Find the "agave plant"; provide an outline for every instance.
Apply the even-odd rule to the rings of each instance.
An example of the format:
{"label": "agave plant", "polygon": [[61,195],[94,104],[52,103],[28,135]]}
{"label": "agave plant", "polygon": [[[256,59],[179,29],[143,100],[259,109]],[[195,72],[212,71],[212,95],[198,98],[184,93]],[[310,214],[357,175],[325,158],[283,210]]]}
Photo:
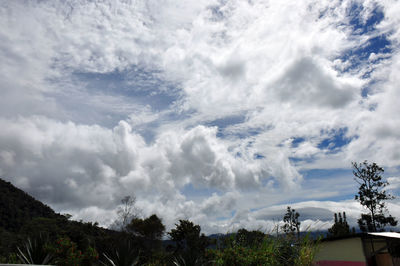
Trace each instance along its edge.
{"label": "agave plant", "polygon": [[177,256],[179,257],[175,257],[173,260],[173,264],[176,266],[186,266],[186,262],[184,258],[181,256]]}
{"label": "agave plant", "polygon": [[139,261],[139,256],[131,241],[129,240],[125,240],[118,244],[112,252],[108,254],[105,253],[103,254],[105,258],[105,262],[101,262],[101,264],[108,266],[133,266],[138,265]]}
{"label": "agave plant", "polygon": [[23,263],[28,264],[48,264],[52,261],[53,257],[52,254],[47,252],[46,250],[46,246],[48,242],[47,238],[42,237],[42,235],[41,235],[33,240],[32,241],[29,237],[22,248],[18,247],[17,246],[18,252],[17,256]]}
{"label": "agave plant", "polygon": [[213,263],[213,261],[208,261],[201,257],[186,259],[186,260],[180,255],[173,259],[173,264],[176,266],[205,266],[212,265]]}

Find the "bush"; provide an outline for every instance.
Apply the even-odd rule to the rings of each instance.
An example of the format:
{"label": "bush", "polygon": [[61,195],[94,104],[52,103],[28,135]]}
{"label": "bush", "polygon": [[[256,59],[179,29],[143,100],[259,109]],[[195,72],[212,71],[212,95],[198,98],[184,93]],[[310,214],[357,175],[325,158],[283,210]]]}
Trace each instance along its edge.
{"label": "bush", "polygon": [[95,248],[89,246],[84,252],[78,249],[76,243],[72,242],[69,237],[62,237],[56,240],[56,244],[49,249],[54,255],[54,263],[61,266],[76,265],[90,265],[95,264],[98,260],[99,256]]}
{"label": "bush", "polygon": [[311,265],[318,246],[316,243],[307,236],[303,239],[297,240],[290,236],[271,237],[267,235],[261,240],[259,238],[252,244],[250,246],[248,241],[237,241],[237,234],[225,239],[224,246],[213,250],[209,250],[206,254],[206,259],[213,262],[213,265],[219,265],[223,266],[234,265],[254,266],[259,265],[299,265],[304,266]]}

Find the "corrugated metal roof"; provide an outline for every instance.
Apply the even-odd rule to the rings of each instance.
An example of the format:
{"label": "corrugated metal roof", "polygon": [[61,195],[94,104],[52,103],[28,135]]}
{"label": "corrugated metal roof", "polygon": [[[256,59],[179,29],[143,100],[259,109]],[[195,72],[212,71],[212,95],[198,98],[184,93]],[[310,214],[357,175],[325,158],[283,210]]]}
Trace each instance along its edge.
{"label": "corrugated metal roof", "polygon": [[400,238],[400,233],[392,232],[375,232],[371,233],[368,233],[368,235],[378,236],[390,238]]}

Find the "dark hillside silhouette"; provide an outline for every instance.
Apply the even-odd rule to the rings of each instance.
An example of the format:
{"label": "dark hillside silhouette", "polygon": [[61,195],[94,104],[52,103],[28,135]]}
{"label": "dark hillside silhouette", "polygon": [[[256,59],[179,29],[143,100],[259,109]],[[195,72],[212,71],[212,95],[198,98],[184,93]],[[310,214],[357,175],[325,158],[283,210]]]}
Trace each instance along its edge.
{"label": "dark hillside silhouette", "polygon": [[17,232],[21,229],[23,225],[30,221],[34,218],[40,217],[51,218],[61,217],[61,215],[55,213],[50,207],[35,199],[31,196],[25,192],[17,188],[10,183],[0,179],[0,227],[8,231]]}

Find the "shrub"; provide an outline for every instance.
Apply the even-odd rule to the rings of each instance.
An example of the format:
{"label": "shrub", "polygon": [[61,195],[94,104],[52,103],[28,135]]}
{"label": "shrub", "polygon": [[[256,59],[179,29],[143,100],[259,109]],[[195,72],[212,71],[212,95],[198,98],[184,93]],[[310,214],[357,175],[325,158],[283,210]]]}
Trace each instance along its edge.
{"label": "shrub", "polygon": [[76,265],[89,265],[93,264],[98,260],[99,256],[95,248],[89,246],[84,252],[78,249],[76,243],[72,242],[69,237],[62,237],[57,239],[55,246],[51,246],[51,250],[54,255],[54,263],[61,266]]}
{"label": "shrub", "polygon": [[219,265],[223,266],[234,265],[254,266],[259,265],[298,265],[302,266],[311,265],[318,246],[316,243],[307,236],[305,238],[298,240],[288,235],[277,237],[273,237],[266,235],[261,241],[257,241],[249,246],[247,241],[236,241],[236,235],[225,239],[224,246],[213,250],[208,250],[206,257],[208,260],[213,262],[213,265]]}

